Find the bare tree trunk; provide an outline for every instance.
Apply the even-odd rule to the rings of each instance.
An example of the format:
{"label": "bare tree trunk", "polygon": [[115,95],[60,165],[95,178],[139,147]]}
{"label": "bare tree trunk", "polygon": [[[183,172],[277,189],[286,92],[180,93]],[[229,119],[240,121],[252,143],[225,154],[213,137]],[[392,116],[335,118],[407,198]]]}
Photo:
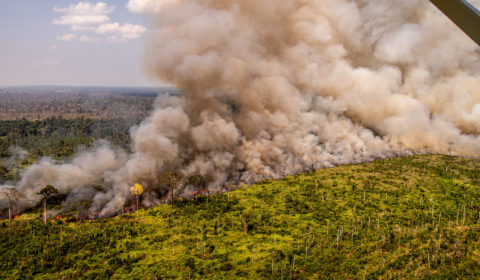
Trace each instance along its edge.
{"label": "bare tree trunk", "polygon": [[295,273],[295,253],[293,256],[293,261],[291,275],[292,275],[291,278],[293,278]]}
{"label": "bare tree trunk", "polygon": [[272,272],[271,270],[272,277],[274,274],[274,259],[272,256],[272,261],[271,266]]}
{"label": "bare tree trunk", "polygon": [[340,231],[338,227],[337,229],[337,235],[336,242],[337,250],[338,250],[340,238]]}
{"label": "bare tree trunk", "polygon": [[11,227],[11,202],[9,198],[9,207],[8,211],[9,223],[9,227]]}
{"label": "bare tree trunk", "polygon": [[139,197],[140,196],[136,195],[136,205],[137,211],[136,214],[138,218],[139,203]]}
{"label": "bare tree trunk", "polygon": [[46,200],[44,200],[44,225],[48,224],[47,223],[47,219],[46,208]]}

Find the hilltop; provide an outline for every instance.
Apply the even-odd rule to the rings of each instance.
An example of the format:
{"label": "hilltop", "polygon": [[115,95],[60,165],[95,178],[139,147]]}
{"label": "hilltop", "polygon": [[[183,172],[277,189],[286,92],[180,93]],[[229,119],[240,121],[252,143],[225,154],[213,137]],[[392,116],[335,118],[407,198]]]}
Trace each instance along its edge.
{"label": "hilltop", "polygon": [[51,220],[46,228],[41,222],[39,213],[24,214],[17,218],[9,229],[7,221],[0,221],[0,278],[7,279],[233,279],[479,279],[480,239],[480,164],[477,160],[437,155],[418,155],[376,161],[372,163],[348,165],[291,176],[275,181],[267,181],[226,193],[166,204],[113,218],[68,223],[64,220]]}

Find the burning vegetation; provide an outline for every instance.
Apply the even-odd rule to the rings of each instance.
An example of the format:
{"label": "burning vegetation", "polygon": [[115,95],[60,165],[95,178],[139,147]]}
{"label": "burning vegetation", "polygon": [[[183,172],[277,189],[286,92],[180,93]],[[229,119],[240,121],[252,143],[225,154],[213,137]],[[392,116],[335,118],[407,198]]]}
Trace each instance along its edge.
{"label": "burning vegetation", "polygon": [[[477,157],[480,152],[480,54],[477,46],[427,1],[410,0],[402,1],[329,0],[325,1],[285,1],[267,0],[217,1],[184,0],[180,1],[163,1],[160,9],[152,9],[152,22],[145,50],[145,71],[151,78],[170,82],[179,88],[180,96],[162,96],[157,99],[150,115],[138,125],[130,128],[131,147],[129,152],[102,141],[62,163],[44,157],[24,171],[18,182],[7,184],[1,188],[15,188],[19,194],[16,204],[19,210],[35,206],[41,198],[39,191],[47,185],[54,185],[65,197],[64,206],[76,205],[83,213],[99,213],[100,217],[120,212],[135,201],[128,189],[136,182],[145,187],[140,203],[145,207],[184,197],[193,197],[200,192],[223,192],[226,186],[243,182],[249,183],[347,163],[366,162],[378,158],[427,152]],[[1,207],[6,209],[8,200],[3,198]]]}
{"label": "burning vegetation", "polygon": [[[39,218],[39,212],[22,215],[8,227],[8,221],[0,221],[0,279],[22,278],[71,279],[87,278],[170,279],[283,279],[398,279],[478,279],[478,257],[480,241],[480,161],[457,157],[419,155],[376,161],[369,164],[347,165],[286,177],[276,181],[265,181],[247,188],[241,188],[228,193],[197,197],[196,201],[184,201],[180,200],[108,219],[94,219],[88,216],[75,223],[67,223],[76,220],[54,214],[47,227]],[[135,211],[136,205],[131,203],[124,211]]]}

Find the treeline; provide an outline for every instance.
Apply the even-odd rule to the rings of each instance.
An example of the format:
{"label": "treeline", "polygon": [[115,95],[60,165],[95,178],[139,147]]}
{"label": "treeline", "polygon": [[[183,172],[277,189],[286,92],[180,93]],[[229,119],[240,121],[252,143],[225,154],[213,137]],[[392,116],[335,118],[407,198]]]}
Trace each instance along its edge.
{"label": "treeline", "polygon": [[137,97],[116,97],[94,98],[79,97],[65,98],[58,98],[50,100],[25,100],[27,101],[16,100],[10,103],[4,102],[0,103],[0,119],[4,120],[25,118],[31,120],[38,120],[62,115],[61,116],[69,119],[82,117],[89,118],[133,118],[131,119],[145,118],[151,110],[155,97]]}
{"label": "treeline", "polygon": [[144,119],[150,112],[157,96],[162,95],[174,95],[179,94],[177,90],[173,88],[146,89],[84,88],[50,88],[14,88],[0,89],[0,120],[15,120],[24,118],[31,120],[39,120],[57,116],[61,116],[66,119],[83,118],[103,119],[117,118],[128,119]]}

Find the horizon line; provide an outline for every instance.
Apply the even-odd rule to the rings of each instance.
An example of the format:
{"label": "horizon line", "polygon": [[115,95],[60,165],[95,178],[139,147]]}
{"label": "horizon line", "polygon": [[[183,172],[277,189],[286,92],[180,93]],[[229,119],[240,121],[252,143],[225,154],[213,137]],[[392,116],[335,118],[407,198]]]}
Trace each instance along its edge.
{"label": "horizon line", "polygon": [[176,86],[172,85],[149,86],[126,86],[104,85],[0,85],[0,89],[15,88],[143,88],[147,89],[170,88],[177,88]]}

